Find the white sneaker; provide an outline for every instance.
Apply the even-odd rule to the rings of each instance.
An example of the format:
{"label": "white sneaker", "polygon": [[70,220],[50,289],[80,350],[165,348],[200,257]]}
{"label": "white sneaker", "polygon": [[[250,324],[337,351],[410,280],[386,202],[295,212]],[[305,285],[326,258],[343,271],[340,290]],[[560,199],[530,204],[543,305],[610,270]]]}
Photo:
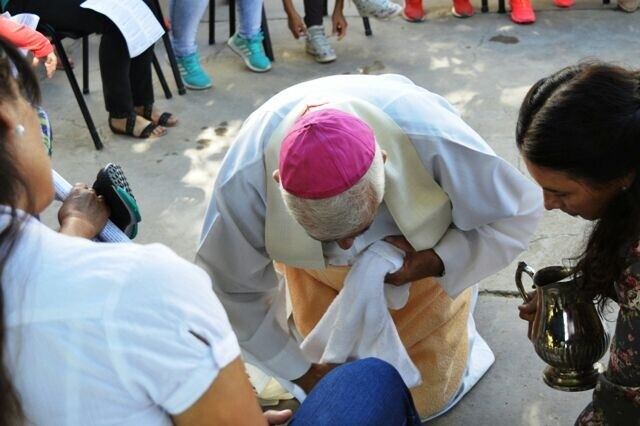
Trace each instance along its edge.
{"label": "white sneaker", "polygon": [[316,26],[311,26],[307,28],[306,47],[307,53],[313,56],[318,63],[327,63],[336,60],[337,56],[334,50],[330,44],[325,34],[323,25],[318,25]]}
{"label": "white sneaker", "polygon": [[363,17],[373,17],[382,20],[390,19],[401,14],[403,10],[402,6],[389,0],[353,0],[359,13]]}

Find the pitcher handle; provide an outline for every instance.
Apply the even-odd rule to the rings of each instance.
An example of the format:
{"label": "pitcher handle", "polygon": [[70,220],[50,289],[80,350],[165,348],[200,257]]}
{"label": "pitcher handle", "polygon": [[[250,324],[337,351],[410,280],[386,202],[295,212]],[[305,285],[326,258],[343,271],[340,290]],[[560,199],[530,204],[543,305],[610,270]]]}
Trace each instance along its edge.
{"label": "pitcher handle", "polygon": [[522,283],[522,274],[523,272],[530,276],[533,279],[535,272],[536,271],[525,263],[526,262],[521,261],[518,265],[515,276],[516,285],[521,296],[524,302],[528,302],[532,299],[528,295]]}

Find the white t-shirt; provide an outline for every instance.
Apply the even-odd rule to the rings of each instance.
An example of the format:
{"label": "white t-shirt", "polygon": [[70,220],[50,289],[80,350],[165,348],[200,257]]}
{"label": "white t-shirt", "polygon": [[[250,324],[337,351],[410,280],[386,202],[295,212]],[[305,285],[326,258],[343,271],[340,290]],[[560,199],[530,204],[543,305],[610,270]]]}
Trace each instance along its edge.
{"label": "white t-shirt", "polygon": [[[39,425],[158,425],[171,424],[169,414],[178,414],[190,407],[206,391],[220,370],[240,355],[238,343],[230,327],[226,313],[212,291],[209,278],[202,270],[179,257],[163,245],[102,244],[58,234],[30,218],[7,264],[2,280],[7,331],[7,350],[5,360],[29,422]],[[3,218],[0,211],[0,229]]]}

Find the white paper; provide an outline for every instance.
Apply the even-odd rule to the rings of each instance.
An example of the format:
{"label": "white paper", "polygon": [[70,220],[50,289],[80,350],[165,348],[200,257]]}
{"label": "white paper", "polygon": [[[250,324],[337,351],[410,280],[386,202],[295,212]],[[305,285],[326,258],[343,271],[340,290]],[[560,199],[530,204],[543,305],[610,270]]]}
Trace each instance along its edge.
{"label": "white paper", "polygon": [[38,15],[27,13],[23,13],[12,16],[9,12],[5,12],[1,16],[5,18],[10,19],[13,21],[32,29],[36,28],[40,19]]}
{"label": "white paper", "polygon": [[[104,228],[99,234],[98,239],[103,242],[131,242],[131,240],[115,225],[110,221],[108,221]],[[56,200],[63,201],[69,196],[69,194],[72,188],[71,184],[54,170],[52,169]]]}
{"label": "white paper", "polygon": [[114,22],[125,38],[131,58],[135,57],[142,53],[155,43],[164,33],[164,30],[153,13],[142,0],[87,0],[81,4],[81,7],[93,10],[105,16]]}

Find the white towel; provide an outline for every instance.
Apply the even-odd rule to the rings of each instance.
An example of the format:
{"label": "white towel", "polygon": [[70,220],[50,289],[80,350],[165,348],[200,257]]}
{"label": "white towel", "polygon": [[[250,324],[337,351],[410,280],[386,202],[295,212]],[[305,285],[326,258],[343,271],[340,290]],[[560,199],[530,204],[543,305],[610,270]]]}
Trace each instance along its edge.
{"label": "white towel", "polygon": [[369,247],[357,257],[345,280],[342,290],[329,307],[325,314],[301,344],[302,350],[312,362],[327,363],[342,363],[356,359],[374,357],[384,360],[396,368],[409,388],[421,384],[421,374],[411,360],[401,341],[388,309],[400,309],[408,302],[410,284],[395,286],[384,284],[384,279],[387,273],[397,271],[403,264],[404,253],[386,242],[378,241]]}

